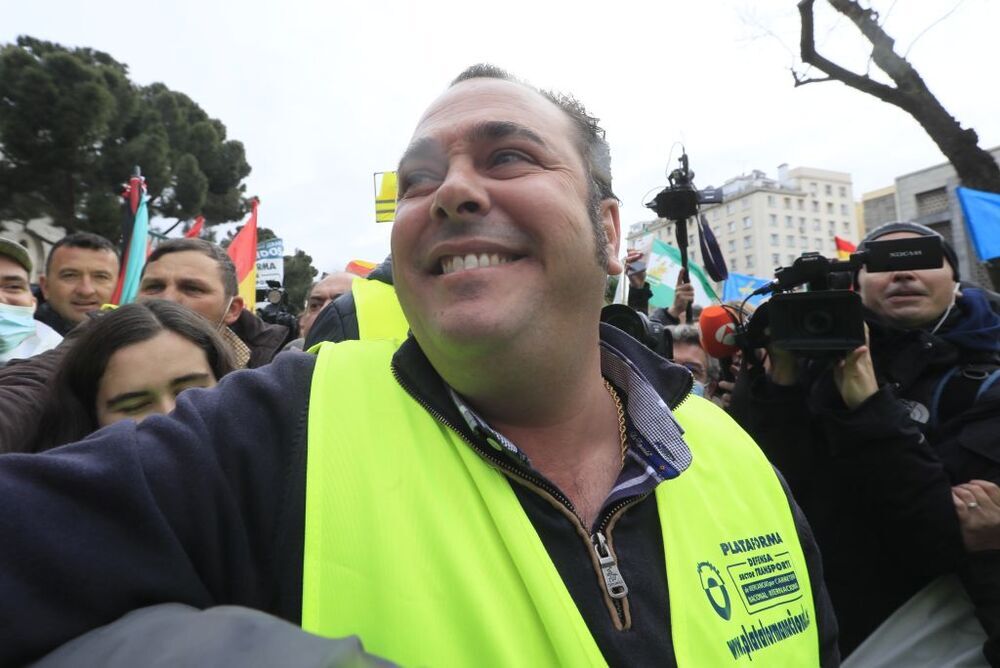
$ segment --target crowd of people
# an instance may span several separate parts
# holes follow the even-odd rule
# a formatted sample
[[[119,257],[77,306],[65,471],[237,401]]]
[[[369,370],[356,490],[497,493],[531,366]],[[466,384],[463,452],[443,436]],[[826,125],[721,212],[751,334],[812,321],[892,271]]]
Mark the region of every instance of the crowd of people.
[[[648,314],[670,330],[671,362],[600,319],[609,275],[627,274],[630,306],[646,313],[651,295],[638,253],[619,260],[621,228],[604,131],[577,100],[534,87],[482,64],[463,72],[423,114],[401,159],[391,255],[366,278],[330,273],[311,287],[297,333],[260,319],[238,294],[235,266],[221,247],[199,239],[163,240],[147,258],[136,303],[109,308],[121,261],[115,245],[91,233],[69,234],[51,249],[39,282],[42,306],[30,287],[31,259],[18,243],[0,238],[0,542],[0,664],[79,665],[681,665],[839,666],[1000,664],[1000,365],[1000,295],[961,280],[955,252],[933,229],[905,221],[877,228],[863,242],[919,236],[940,239],[946,257],[942,268],[857,274],[854,287],[864,305],[867,343],[839,357],[804,358],[772,346],[745,349],[721,360],[709,355],[683,277],[671,305]]]

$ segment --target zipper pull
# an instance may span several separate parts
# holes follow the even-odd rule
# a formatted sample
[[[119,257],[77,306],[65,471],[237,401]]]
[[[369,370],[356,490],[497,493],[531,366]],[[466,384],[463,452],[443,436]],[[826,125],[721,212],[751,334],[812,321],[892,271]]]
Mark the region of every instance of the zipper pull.
[[[617,563],[608,546],[604,535],[597,531],[592,537],[593,546],[601,569],[606,589],[609,595],[615,599],[621,599],[626,597],[628,593],[628,588],[622,576]]]

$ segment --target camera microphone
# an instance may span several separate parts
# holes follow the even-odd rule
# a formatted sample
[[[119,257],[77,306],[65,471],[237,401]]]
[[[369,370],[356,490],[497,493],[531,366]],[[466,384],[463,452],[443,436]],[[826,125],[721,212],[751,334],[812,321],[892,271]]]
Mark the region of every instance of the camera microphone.
[[[737,326],[730,312],[720,305],[711,305],[704,308],[699,318],[698,324],[700,332],[701,345],[708,355],[717,359],[731,358],[739,349],[736,340]]]

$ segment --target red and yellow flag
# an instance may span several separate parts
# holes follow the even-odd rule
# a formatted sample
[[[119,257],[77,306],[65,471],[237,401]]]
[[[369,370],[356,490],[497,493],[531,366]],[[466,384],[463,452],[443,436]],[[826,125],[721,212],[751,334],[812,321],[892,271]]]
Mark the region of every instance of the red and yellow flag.
[[[838,259],[841,260],[845,260],[849,259],[850,254],[856,251],[856,245],[849,241],[838,236],[835,236],[834,239],[836,247]]]
[[[238,294],[243,298],[245,308],[253,311],[256,304],[256,271],[257,249],[257,217],[259,200],[255,197],[251,202],[252,209],[249,220],[235,236],[228,248],[228,253],[235,265],[238,284]]]
[[[363,278],[368,276],[369,273],[377,266],[376,263],[363,260],[356,259],[351,261],[346,265],[345,270],[347,272],[352,273]]]

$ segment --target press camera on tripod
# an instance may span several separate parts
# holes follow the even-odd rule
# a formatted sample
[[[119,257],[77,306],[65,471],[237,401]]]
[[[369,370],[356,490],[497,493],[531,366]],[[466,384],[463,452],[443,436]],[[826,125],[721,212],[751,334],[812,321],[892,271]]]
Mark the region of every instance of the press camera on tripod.
[[[753,292],[750,296],[775,293],[771,299],[760,306],[747,324],[737,323],[745,332],[746,347],[759,348],[771,344],[804,357],[824,357],[841,355],[865,343],[863,308],[859,294],[847,289],[861,268],[870,273],[929,269],[943,267],[943,246],[939,237],[916,237],[867,242],[864,251],[854,253],[846,260],[832,260],[813,252],[803,254],[789,267],[777,268],[773,281]],[[808,287],[806,292],[792,292],[802,286]]]

